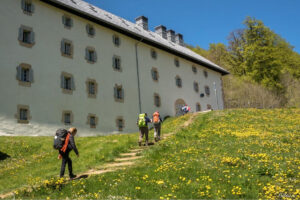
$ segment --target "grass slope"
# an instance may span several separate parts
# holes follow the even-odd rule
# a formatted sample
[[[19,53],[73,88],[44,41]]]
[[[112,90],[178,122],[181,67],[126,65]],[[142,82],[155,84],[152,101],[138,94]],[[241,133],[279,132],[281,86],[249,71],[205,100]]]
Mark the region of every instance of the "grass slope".
[[[44,185],[31,193],[21,192],[18,197],[27,198],[59,198],[94,199],[98,198],[105,199],[214,199],[222,198],[231,199],[245,198],[250,199],[260,198],[269,199],[300,198],[300,154],[299,149],[300,135],[300,109],[286,109],[266,110],[246,109],[240,110],[216,111],[203,115],[199,115],[194,123],[187,128],[179,130],[167,140],[161,141],[160,144],[146,150],[143,157],[135,167],[92,177],[84,180],[74,181],[68,184],[62,184],[58,181],[50,183],[46,181]],[[176,130],[178,121],[174,120],[167,125],[171,129]]]

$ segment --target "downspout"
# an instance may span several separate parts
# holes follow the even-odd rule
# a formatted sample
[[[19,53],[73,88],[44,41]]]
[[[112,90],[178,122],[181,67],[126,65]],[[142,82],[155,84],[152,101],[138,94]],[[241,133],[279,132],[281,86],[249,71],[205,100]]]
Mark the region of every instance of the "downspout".
[[[136,58],[136,62],[137,76],[138,93],[139,109],[139,113],[142,113],[141,98],[140,83],[139,68],[138,52],[138,45],[141,41],[142,43],[143,38],[141,38],[135,45]]]

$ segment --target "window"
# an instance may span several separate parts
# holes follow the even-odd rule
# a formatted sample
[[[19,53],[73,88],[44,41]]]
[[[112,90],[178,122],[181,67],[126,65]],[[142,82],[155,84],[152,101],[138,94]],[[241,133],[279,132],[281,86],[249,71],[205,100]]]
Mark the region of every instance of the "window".
[[[158,72],[156,68],[152,68],[151,72],[152,78],[154,81],[158,81],[159,76]]]
[[[178,67],[180,66],[180,63],[178,59],[176,58],[175,57],[174,62],[175,66]]]
[[[120,47],[120,40],[119,36],[115,35],[113,35],[113,41],[114,45],[118,47],[119,45]]]
[[[178,76],[175,77],[176,85],[177,87],[181,88],[182,86],[182,81],[180,77]]]
[[[153,49],[151,49],[151,56],[154,60],[155,59],[157,58],[157,54],[155,50]]]
[[[115,85],[114,90],[114,95],[115,101],[120,102],[124,102],[124,88],[123,90],[122,85]]]
[[[26,86],[30,87],[33,82],[33,70],[31,69],[31,65],[23,63],[21,64],[16,68],[17,70],[17,75],[16,77],[19,82],[19,85]]]
[[[64,72],[62,72],[61,77],[61,86],[63,93],[70,94],[72,94],[73,90],[75,90],[74,78],[73,77],[71,74]]]
[[[210,88],[207,86],[205,86],[205,93],[208,97],[210,94]]]
[[[159,94],[155,93],[154,94],[154,104],[156,107],[160,107],[161,105],[160,97]]]
[[[196,103],[196,112],[197,112],[201,111],[201,107],[200,103]]]
[[[205,69],[203,72],[205,78],[209,77],[208,76],[208,73]]]
[[[32,28],[28,27],[22,25],[19,29],[19,34],[18,38],[20,45],[30,48],[35,44],[35,42],[34,33]]]
[[[85,53],[85,58],[87,61],[87,62],[92,64],[96,62],[97,60],[97,55],[95,49],[92,47],[87,47]]]
[[[34,6],[31,0],[22,0],[21,3],[22,9],[25,14],[32,15],[32,14],[34,11]]]
[[[94,114],[88,114],[87,120],[87,124],[91,127],[89,128],[96,128],[96,127],[98,123],[98,117]]]
[[[199,92],[199,86],[197,82],[193,82],[195,83],[193,84],[195,92]]]
[[[73,58],[73,46],[72,41],[65,39],[64,38],[61,42],[61,55],[65,57],[72,58]]]
[[[95,36],[95,29],[92,25],[88,24],[86,25],[86,29],[88,36],[92,37]]]
[[[116,71],[121,71],[121,58],[120,57],[115,55],[114,57],[113,55],[112,65],[113,63],[113,69]]]
[[[212,109],[212,106],[209,104],[207,104],[207,109],[210,110]]]
[[[125,122],[124,121],[123,117],[117,117],[116,121],[116,125],[118,129],[118,131],[123,131]]]
[[[62,114],[62,122],[66,125],[71,125],[73,122],[73,117],[74,119],[72,111],[63,111]]]
[[[192,66],[192,69],[193,73],[197,74],[195,73],[197,73],[197,69],[196,66]]]
[[[87,90],[88,97],[92,98],[96,98],[97,92],[97,88],[98,86],[96,80],[92,79],[88,79],[86,82]]]
[[[17,114],[15,116],[17,119],[18,123],[22,123],[25,124],[29,123],[29,121],[31,118],[30,114],[29,107],[28,105],[18,105],[17,108]]]
[[[71,17],[64,15],[62,17],[62,21],[65,28],[69,29],[73,27],[73,21]]]

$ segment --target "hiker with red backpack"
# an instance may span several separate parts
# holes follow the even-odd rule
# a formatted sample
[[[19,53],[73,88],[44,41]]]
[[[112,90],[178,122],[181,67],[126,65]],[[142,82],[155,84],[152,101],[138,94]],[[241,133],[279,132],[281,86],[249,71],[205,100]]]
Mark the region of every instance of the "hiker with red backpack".
[[[154,129],[154,136],[155,142],[158,142],[160,140],[161,130],[161,124],[162,120],[160,116],[160,113],[157,111],[156,110],[153,114],[152,123],[153,121]]]
[[[77,176],[73,174],[72,164],[72,160],[70,159],[69,154],[73,149],[76,154],[78,158],[79,157],[79,153],[76,146],[74,138],[77,132],[77,129],[73,127],[74,128],[70,128],[69,131],[68,131],[64,129],[59,129],[57,130],[56,135],[54,139],[54,148],[59,150],[59,154],[58,158],[63,160],[62,161],[60,173],[60,177],[63,177],[65,172],[65,167],[67,163],[68,165],[69,175],[70,179],[73,179]]]
[[[150,120],[147,116],[147,113],[142,113],[141,115],[140,113],[137,121],[137,124],[139,128],[140,135],[139,136],[139,143],[138,141],[139,146],[141,146],[144,134],[145,136],[145,145],[148,146],[148,131],[149,133],[148,127],[148,123],[151,123],[151,118]]]

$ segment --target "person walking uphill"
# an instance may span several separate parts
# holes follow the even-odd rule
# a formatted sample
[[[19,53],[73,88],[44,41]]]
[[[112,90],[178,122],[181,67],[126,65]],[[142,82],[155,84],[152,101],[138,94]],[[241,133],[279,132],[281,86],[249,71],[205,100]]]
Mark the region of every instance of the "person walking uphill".
[[[138,117],[137,126],[138,124],[140,134],[139,139],[139,146],[141,146],[144,134],[145,136],[145,143],[148,147],[148,125],[149,121],[151,124],[151,120],[147,117],[147,113],[141,113],[143,114],[139,114],[139,119]]]
[[[157,111],[156,110],[153,114],[152,123],[153,121],[154,127],[154,136],[155,142],[158,142],[160,140],[161,130],[161,124],[162,120],[160,116],[160,113]]]
[[[76,154],[78,158],[79,157],[79,153],[76,146],[74,138],[77,132],[77,129],[75,128],[70,128],[68,132],[63,146],[59,151],[59,156],[60,160],[62,157],[62,161],[60,173],[60,177],[63,177],[65,172],[65,168],[66,164],[68,164],[69,176],[71,180],[77,176],[73,174],[72,164],[72,160],[70,159],[69,154],[73,149]]]

